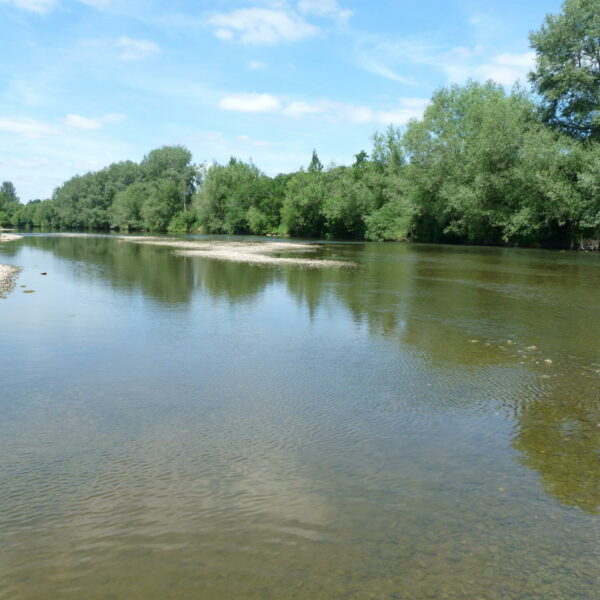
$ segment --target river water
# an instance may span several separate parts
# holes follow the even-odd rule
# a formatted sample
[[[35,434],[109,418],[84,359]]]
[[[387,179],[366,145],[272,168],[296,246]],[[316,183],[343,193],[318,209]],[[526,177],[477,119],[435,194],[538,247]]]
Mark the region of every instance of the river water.
[[[399,244],[323,243],[316,257],[354,262],[354,268],[308,268],[246,264],[177,255],[169,248],[123,242],[113,238],[34,235],[0,246],[0,262],[23,267],[15,291],[0,301],[0,599],[401,599],[596,599],[600,586],[600,256],[566,252]]]

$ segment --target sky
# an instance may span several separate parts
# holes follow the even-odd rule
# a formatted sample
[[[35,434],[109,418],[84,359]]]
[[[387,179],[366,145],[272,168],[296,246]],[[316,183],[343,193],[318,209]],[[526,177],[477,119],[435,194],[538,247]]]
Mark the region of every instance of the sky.
[[[232,156],[252,161],[269,176],[306,166],[315,147],[323,164],[349,164],[361,149],[369,151],[373,133],[421,116],[433,92],[441,86],[491,78],[509,89],[517,81],[524,82],[535,57],[529,48],[528,33],[540,27],[547,12],[559,13],[561,0],[213,0],[0,0],[0,181],[12,180],[22,201],[47,197],[66,179],[125,159],[140,161],[152,148],[179,143],[191,149],[195,163],[225,162]]]

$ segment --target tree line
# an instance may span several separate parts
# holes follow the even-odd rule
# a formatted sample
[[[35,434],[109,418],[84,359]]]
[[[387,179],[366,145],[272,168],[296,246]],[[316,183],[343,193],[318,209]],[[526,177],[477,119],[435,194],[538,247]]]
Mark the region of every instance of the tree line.
[[[532,92],[516,86],[510,93],[492,81],[445,87],[435,92],[422,118],[374,135],[371,150],[357,152],[352,166],[323,166],[315,150],[307,168],[269,178],[252,163],[231,158],[227,164],[193,165],[190,151],[178,145],[152,150],[139,164],[128,160],[66,181],[48,200],[19,203],[13,184],[6,182],[0,187],[0,225],[68,230],[158,231],[301,236],[306,237],[525,245],[577,246],[600,235],[600,0],[566,0],[561,15],[549,15],[540,29],[529,36],[538,60],[530,77]]]

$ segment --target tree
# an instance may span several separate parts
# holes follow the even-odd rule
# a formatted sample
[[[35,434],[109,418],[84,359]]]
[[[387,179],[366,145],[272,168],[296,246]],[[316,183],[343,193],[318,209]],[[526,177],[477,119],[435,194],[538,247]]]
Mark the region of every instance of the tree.
[[[122,231],[141,229],[143,225],[141,210],[145,200],[148,195],[148,191],[143,183],[138,182],[129,186],[124,190],[116,194],[110,211],[111,221],[111,226],[118,228]]]
[[[542,99],[542,108],[546,122],[575,137],[600,139],[600,0],[566,0],[562,6],[562,13],[558,15],[547,15],[544,23],[539,31],[530,33],[530,41],[537,54],[537,64],[535,69],[530,75],[530,79]]]
[[[266,193],[265,184],[268,179],[253,163],[245,163],[232,157],[227,165],[213,165],[208,171],[197,197],[198,215],[199,222],[208,232],[233,234],[240,233],[248,233],[250,229],[248,220],[249,210],[253,207],[260,209],[261,201]],[[262,221],[254,211],[250,211],[250,217],[254,226]]]
[[[186,211],[196,187],[198,172],[191,163],[192,157],[191,152],[183,146],[164,146],[150,152],[142,161],[141,166],[146,181],[155,181],[159,179],[170,179],[176,183],[182,209]]]
[[[4,181],[0,187],[0,202],[10,203],[19,201],[14,184],[9,181]]]
[[[14,222],[15,213],[19,210],[20,204],[14,185],[9,181],[4,181],[0,187],[0,226],[11,224]]]
[[[325,174],[319,171],[307,172],[301,170],[288,181],[282,212],[282,222],[287,232],[293,236],[322,237],[324,233],[325,218],[323,212],[323,205],[325,198]]]
[[[398,128],[390,125],[384,134],[376,132],[373,136],[373,149],[371,154],[373,162],[382,170],[387,168],[390,169],[398,169],[404,164],[405,160],[402,145],[402,131]]]
[[[159,179],[148,186],[147,193],[140,210],[143,223],[145,229],[151,231],[166,231],[173,217],[181,210],[180,199],[180,189],[176,181],[169,179]]]
[[[308,172],[313,173],[317,172],[319,173],[323,171],[323,166],[317,154],[315,149],[313,149],[311,161],[308,167]]]
[[[500,86],[491,82],[484,84],[470,82],[463,86],[455,85],[436,91],[422,121],[411,121],[403,138],[403,146],[409,161],[405,173],[405,192],[418,209],[419,220],[416,232],[418,239],[425,241],[461,241],[495,243],[501,242],[508,216],[521,199],[514,183],[514,169],[520,159],[519,153],[526,133],[540,124],[533,104],[523,92],[516,91],[508,96]]]
[[[365,182],[366,178],[358,177],[355,170],[356,164],[352,168],[344,167],[339,167],[327,171],[325,181],[326,189],[322,212],[325,219],[325,233],[329,237],[363,239],[365,231],[365,217],[371,213],[374,207],[374,194]],[[364,160],[358,168],[364,170],[368,168],[365,152],[356,155]]]

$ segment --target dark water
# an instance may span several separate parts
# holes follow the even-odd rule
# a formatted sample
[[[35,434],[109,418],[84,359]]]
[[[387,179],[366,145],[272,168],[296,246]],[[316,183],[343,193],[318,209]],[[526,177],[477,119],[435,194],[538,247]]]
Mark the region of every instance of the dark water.
[[[105,238],[36,237],[0,246],[0,262],[24,267],[18,283],[36,291],[26,296],[19,287],[0,306],[0,598],[5,599],[339,599],[596,599],[600,586],[600,257],[583,254],[416,245],[327,244],[320,255],[356,261],[357,268],[311,270],[294,267],[264,267],[174,256],[168,248],[135,245]]]

